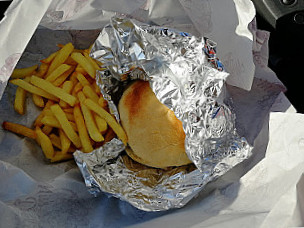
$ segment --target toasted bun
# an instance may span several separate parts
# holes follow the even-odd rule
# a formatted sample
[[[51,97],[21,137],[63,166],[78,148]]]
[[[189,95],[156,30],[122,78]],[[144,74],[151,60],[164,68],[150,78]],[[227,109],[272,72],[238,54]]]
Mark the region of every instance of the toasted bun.
[[[140,163],[149,166],[157,168],[164,168],[172,166],[179,166],[191,163],[185,151],[184,143],[185,137],[181,121],[177,119],[173,111],[172,111],[159,101],[151,89],[148,82],[142,81],[136,81],[124,92],[118,106],[122,125],[128,137],[128,143],[131,149],[126,149],[127,153],[131,158]]]

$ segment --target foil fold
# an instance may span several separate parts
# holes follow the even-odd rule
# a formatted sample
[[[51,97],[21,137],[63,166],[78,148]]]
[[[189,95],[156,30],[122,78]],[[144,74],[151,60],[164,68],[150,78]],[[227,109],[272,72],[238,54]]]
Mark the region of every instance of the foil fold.
[[[190,34],[170,29],[144,24],[131,19],[113,17],[110,24],[103,29],[93,45],[90,55],[104,64],[104,70],[97,73],[97,82],[105,98],[108,102],[111,113],[119,120],[119,114],[117,108],[118,102],[126,86],[133,80],[144,80],[149,81],[151,87],[157,98],[175,113],[176,117],[182,121],[184,130],[186,134],[185,145],[186,153],[194,164],[183,167],[174,167],[163,170],[146,167],[135,162],[126,156],[124,152],[125,148],[120,140],[115,139],[89,154],[85,154],[79,151],[75,152],[74,156],[77,163],[91,192],[95,194],[101,191],[111,194],[130,203],[137,208],[148,211],[158,211],[181,207],[199,193],[207,183],[219,177],[251,155],[251,147],[244,138],[238,135],[235,126],[235,117],[232,102],[225,90],[225,81],[229,74],[224,71],[223,66],[216,56],[216,43],[206,38],[195,37]]]

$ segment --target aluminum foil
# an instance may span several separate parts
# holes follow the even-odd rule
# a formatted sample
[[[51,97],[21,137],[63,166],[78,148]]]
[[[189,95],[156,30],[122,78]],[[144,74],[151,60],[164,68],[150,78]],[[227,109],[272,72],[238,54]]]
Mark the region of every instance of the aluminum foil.
[[[196,37],[186,33],[166,28],[162,28],[141,23],[131,19],[115,17],[101,32],[94,44],[90,55],[104,64],[104,70],[97,73],[97,81],[102,93],[109,104],[110,110],[119,122],[119,114],[117,110],[117,104],[126,86],[133,80],[139,79],[149,81],[151,88],[161,102],[171,109],[182,122],[186,134],[185,148],[189,158],[193,161],[192,165],[181,167],[174,167],[163,170],[143,166],[133,161],[124,154],[126,149],[120,140],[114,139],[99,149],[89,154],[85,154],[79,151],[75,152],[74,157],[92,194],[105,192],[127,201],[137,208],[148,211],[158,211],[182,207],[190,200],[209,182],[222,175],[251,155],[251,148],[245,139],[237,134],[231,100],[225,90],[225,81],[228,75],[223,69],[223,66],[216,56],[216,44],[209,39]]]

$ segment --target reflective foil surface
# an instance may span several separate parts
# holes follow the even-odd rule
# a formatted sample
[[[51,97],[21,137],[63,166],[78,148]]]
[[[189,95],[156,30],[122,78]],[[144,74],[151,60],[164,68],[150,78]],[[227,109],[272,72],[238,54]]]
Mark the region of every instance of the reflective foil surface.
[[[111,23],[103,29],[94,44],[90,56],[103,63],[104,70],[97,73],[97,81],[102,93],[109,104],[110,110],[119,122],[119,114],[117,110],[117,104],[126,86],[133,80],[139,79],[149,81],[151,87],[158,99],[175,113],[176,117],[182,121],[184,130],[186,134],[185,148],[189,158],[193,161],[192,165],[180,167],[174,167],[163,170],[144,166],[133,161],[123,151],[127,149],[120,140],[115,139],[89,154],[78,151],[73,154],[87,184],[91,193],[106,192],[130,203],[137,208],[147,211],[159,211],[182,207],[190,200],[209,182],[222,175],[251,155],[251,148],[245,138],[238,136],[235,126],[235,117],[231,100],[225,91],[225,81],[228,76],[221,63],[216,56],[216,44],[207,38],[199,38],[183,32],[144,24],[131,19],[123,18],[112,18]]]

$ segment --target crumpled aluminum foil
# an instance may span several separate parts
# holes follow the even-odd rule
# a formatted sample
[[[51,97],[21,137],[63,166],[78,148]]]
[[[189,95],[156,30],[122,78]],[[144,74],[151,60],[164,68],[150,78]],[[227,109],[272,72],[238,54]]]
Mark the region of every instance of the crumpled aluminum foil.
[[[186,135],[185,144],[186,152],[195,165],[171,168],[163,170],[146,167],[131,160],[124,153],[125,148],[120,140],[115,139],[89,154],[76,151],[74,157],[82,173],[86,183],[92,193],[106,192],[126,201],[138,208],[147,211],[158,211],[182,207],[190,200],[209,182],[222,175],[251,155],[251,147],[244,138],[237,134],[235,126],[235,116],[232,109],[231,101],[225,91],[225,81],[228,75],[223,68],[215,53],[216,44],[206,38],[198,38],[186,33],[170,29],[147,25],[131,19],[114,17],[109,25],[104,28],[95,42],[90,55],[104,64],[105,69],[97,74],[97,81],[102,93],[109,104],[110,110],[119,122],[117,105],[125,87],[133,80],[139,79],[149,81],[151,88],[161,102],[171,109],[182,122]]]

